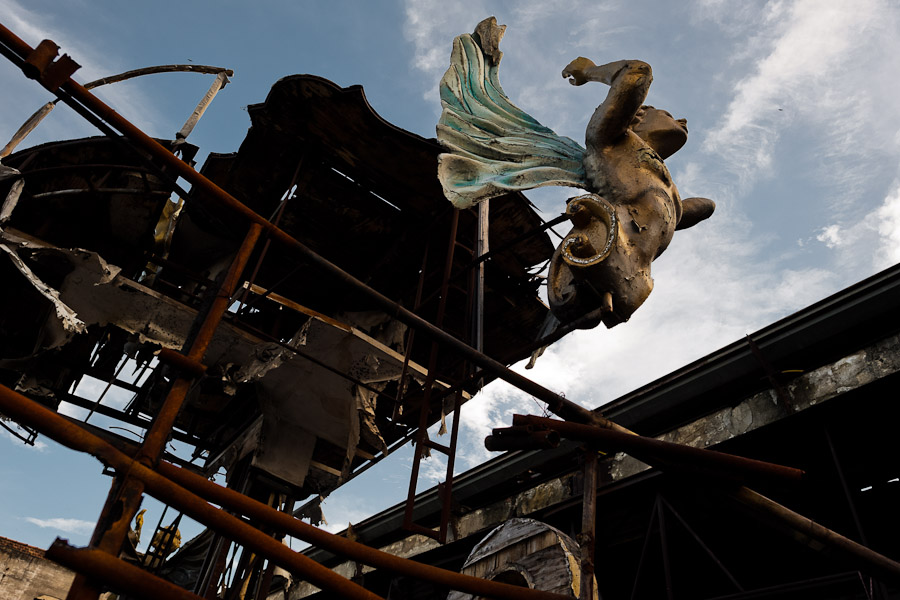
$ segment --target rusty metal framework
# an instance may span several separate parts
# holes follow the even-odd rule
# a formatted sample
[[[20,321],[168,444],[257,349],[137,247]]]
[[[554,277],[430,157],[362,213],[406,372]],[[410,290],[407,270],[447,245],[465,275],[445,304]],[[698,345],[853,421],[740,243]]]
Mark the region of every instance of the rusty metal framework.
[[[372,304],[432,342],[432,356],[451,354],[458,363],[475,365],[482,373],[467,372],[435,395],[453,395],[458,399],[464,389],[483,377],[497,377],[534,396],[565,421],[520,416],[514,420],[515,431],[497,431],[494,447],[547,447],[562,437],[583,440],[589,445],[585,482],[596,476],[596,447],[623,450],[665,471],[700,473],[708,480],[729,482],[717,490],[769,519],[804,536],[810,544],[827,545],[853,564],[888,581],[900,581],[900,565],[789,510],[742,485],[757,478],[796,482],[804,475],[795,469],[647,439],[539,385],[475,348],[426,319],[346,272],[279,226],[288,195],[270,220],[253,210],[116,113],[70,78],[78,66],[66,56],[56,60],[57,46],[47,40],[34,50],[4,27],[0,26],[0,52],[114,140],[121,135],[164,168],[166,178],[183,177],[210,204],[239,226],[243,238],[218,282],[201,281],[201,286],[214,287],[210,300],[198,309],[191,332],[181,351],[162,350],[157,359],[175,375],[139,446],[105,438],[4,385],[0,386],[0,411],[35,432],[40,432],[72,449],[95,456],[116,474],[88,549],[76,549],[58,541],[47,556],[79,573],[68,596],[70,600],[95,599],[106,584],[139,598],[207,598],[216,582],[207,580],[205,589],[190,593],[118,558],[144,493],[153,496],[210,528],[217,534],[339,596],[350,598],[378,598],[371,592],[279,542],[285,533],[354,560],[484,597],[503,598],[560,598],[564,596],[471,577],[393,556],[310,526],[284,511],[293,501],[265,503],[213,483],[188,468],[165,460],[165,445],[173,434],[190,390],[208,369],[203,358],[230,308],[236,301],[245,306],[267,299],[290,303],[288,298],[277,295],[278,284],[264,288],[255,283],[262,259],[257,252],[262,242],[272,245]],[[595,484],[587,485],[583,529],[585,548],[592,548]],[[419,399],[419,437],[432,417],[427,396]],[[439,373],[435,357],[427,369],[426,394]],[[591,574],[593,557],[586,551],[582,570]],[[443,277],[442,301],[446,301],[450,268]],[[484,263],[487,252],[473,253],[473,264]],[[446,535],[446,510],[436,537]],[[261,584],[272,577],[270,571],[256,575]],[[282,348],[287,342],[273,335],[272,341]],[[221,569],[221,551],[212,569]],[[657,514],[661,522],[665,511],[661,502]],[[384,394],[384,390],[369,387],[372,393]],[[354,383],[368,387],[359,377]],[[591,593],[589,580],[583,593]],[[449,486],[444,503],[449,506]]]

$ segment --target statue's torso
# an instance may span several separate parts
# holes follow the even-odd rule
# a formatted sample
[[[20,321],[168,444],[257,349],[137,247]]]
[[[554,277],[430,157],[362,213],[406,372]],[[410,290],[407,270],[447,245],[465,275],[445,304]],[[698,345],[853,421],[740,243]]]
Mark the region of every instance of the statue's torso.
[[[666,166],[658,154],[633,132],[628,131],[616,143],[598,147],[588,147],[583,161],[590,191],[604,198],[614,206],[629,241],[639,247],[639,253],[652,260],[667,247],[672,238],[682,210],[680,197]]]

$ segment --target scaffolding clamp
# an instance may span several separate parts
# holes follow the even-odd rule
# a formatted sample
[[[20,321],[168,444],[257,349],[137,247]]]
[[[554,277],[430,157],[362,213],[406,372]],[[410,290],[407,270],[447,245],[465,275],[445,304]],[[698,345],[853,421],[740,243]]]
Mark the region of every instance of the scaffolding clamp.
[[[41,41],[39,45],[29,53],[22,68],[27,77],[37,80],[49,91],[54,92],[81,67],[67,53],[55,60],[59,52],[59,46],[53,41],[46,39]]]

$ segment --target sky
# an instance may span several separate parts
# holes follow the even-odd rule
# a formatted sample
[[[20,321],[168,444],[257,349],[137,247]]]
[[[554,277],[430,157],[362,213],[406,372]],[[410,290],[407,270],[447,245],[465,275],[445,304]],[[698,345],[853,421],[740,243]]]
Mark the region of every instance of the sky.
[[[250,124],[245,106],[262,101],[275,80],[296,73],[318,74],[343,86],[361,84],[372,107],[387,121],[430,138],[440,113],[437,85],[448,65],[452,40],[492,14],[507,27],[499,78],[511,101],[560,134],[582,142],[587,121],[608,90],[600,83],[571,87],[561,76],[562,67],[579,55],[598,63],[634,58],[651,63],[655,77],[646,102],[687,119],[691,137],[684,148],[666,161],[683,197],[700,196],[715,199],[718,208],[710,220],[677,234],[665,254],[653,264],[654,292],[627,324],[575,333],[550,348],[526,376],[584,406],[595,408],[900,261],[900,37],[900,4],[886,0],[731,1],[727,0],[474,1],[294,2],[150,2],[0,0],[0,21],[32,46],[49,37],[83,66],[73,77],[81,82],[143,66],[190,62],[232,68],[235,74],[188,139],[205,153],[236,151]],[[110,485],[97,462],[44,441],[27,448],[0,431],[0,534],[45,548],[57,534],[84,545]],[[97,89],[99,96],[151,135],[172,138],[212,81],[212,76],[170,73]],[[330,496],[323,506],[329,529],[339,530],[405,498],[411,453],[405,448]],[[493,383],[462,408],[459,472],[491,458],[482,443],[492,427],[509,426],[512,413],[541,413],[540,403],[503,383]],[[4,142],[50,95],[3,60],[0,65],[0,136]],[[22,146],[95,134],[91,127],[60,105]],[[545,188],[527,194],[549,219],[560,213],[573,189]],[[421,490],[443,478],[440,458],[425,462]],[[159,506],[148,503],[148,524],[159,518]]]

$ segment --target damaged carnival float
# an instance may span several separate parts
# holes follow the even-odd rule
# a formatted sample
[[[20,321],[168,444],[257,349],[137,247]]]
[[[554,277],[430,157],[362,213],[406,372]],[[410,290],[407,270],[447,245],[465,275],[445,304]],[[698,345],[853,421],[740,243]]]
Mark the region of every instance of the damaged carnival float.
[[[253,126],[236,154],[211,154],[198,174],[191,166],[196,149],[185,138],[229,74],[225,69],[184,67],[217,75],[212,88],[174,140],[152,140],[69,78],[78,66],[47,40],[34,49],[0,27],[4,55],[103,131],[103,137],[49,143],[12,153],[17,135],[2,159],[0,362],[0,413],[16,421],[26,443],[42,433],[73,449],[94,454],[115,476],[89,549],[54,543],[47,556],[77,572],[70,599],[95,598],[109,588],[124,597],[249,598],[321,596],[359,598],[434,596],[400,582],[425,581],[460,598],[593,598],[599,594],[593,575],[598,449],[621,450],[667,472],[738,483],[717,491],[837,552],[866,572],[897,582],[900,565],[778,505],[739,483],[759,481],[798,482],[805,474],[797,469],[642,437],[506,368],[575,329],[623,323],[651,293],[650,264],[679,230],[709,217],[715,205],[703,198],[680,199],[662,160],[687,140],[684,124],[642,104],[650,83],[649,65],[631,60],[599,66],[580,58],[563,71],[576,84],[603,81],[612,91],[589,125],[586,149],[540,125],[509,102],[496,79],[502,29],[491,18],[455,41],[453,63],[442,83],[443,116],[434,142],[384,122],[369,106],[360,87],[343,88],[312,74],[287,77],[275,83],[264,103],[247,107]],[[580,524],[576,539],[544,522],[510,517],[463,532],[453,474],[459,418],[454,418],[447,445],[428,438],[427,430],[497,377],[541,399],[562,421],[522,416],[487,440],[490,449],[532,451],[558,447],[562,437],[578,440]],[[320,498],[409,441],[416,447],[407,501],[399,508],[398,527],[430,548],[465,539],[449,569],[406,559],[312,527]],[[147,557],[135,554],[133,524],[144,492],[210,528],[171,556],[178,525],[157,528]],[[551,184],[587,188],[558,219],[544,223],[520,190]],[[420,460],[433,450],[448,455],[446,481],[431,495],[415,495]],[[143,431],[141,445],[88,421],[96,413]],[[565,221],[573,228],[555,251],[546,230]],[[98,380],[106,390],[95,398],[77,394],[83,378]],[[170,436],[195,449],[190,460],[166,452]],[[82,423],[57,413],[62,402],[88,410]],[[361,564],[393,575],[363,586]],[[121,408],[102,401],[109,390],[123,390],[131,399]],[[287,533],[314,546],[296,553],[279,542]],[[329,566],[336,555],[357,565],[347,578]],[[295,586],[276,594],[280,573],[292,573]],[[547,263],[549,308],[537,297]],[[227,474],[227,488],[207,480],[222,468]],[[617,173],[597,157],[615,155]]]

